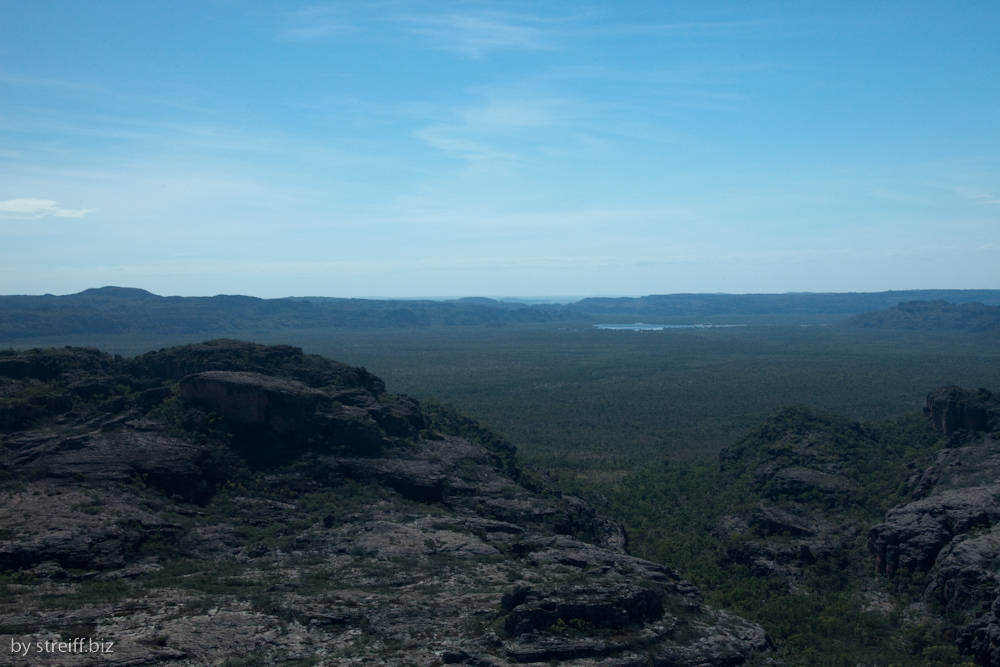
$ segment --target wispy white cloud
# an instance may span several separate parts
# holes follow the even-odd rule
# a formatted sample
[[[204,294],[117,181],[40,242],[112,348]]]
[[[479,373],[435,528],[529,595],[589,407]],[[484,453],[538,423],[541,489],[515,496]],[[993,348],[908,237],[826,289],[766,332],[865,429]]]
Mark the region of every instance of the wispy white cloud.
[[[348,25],[333,23],[325,23],[317,25],[287,29],[279,33],[278,38],[281,41],[292,42],[308,42],[324,40],[335,36],[353,31],[353,27]]]
[[[90,213],[94,212],[94,209],[68,209],[58,206],[56,201],[30,198],[15,199],[0,201],[0,218],[39,218],[48,217],[81,218]]]
[[[314,42],[323,41],[336,36],[355,31],[356,27],[343,19],[341,11],[335,6],[319,5],[298,10],[287,16],[288,27],[278,33],[277,37],[279,41],[288,42]]]
[[[980,205],[991,206],[1000,206],[1000,198],[995,194],[988,192],[987,188],[980,184],[963,184],[961,185],[953,185],[951,188],[953,192],[966,201]],[[993,173],[989,175],[990,180],[996,180],[996,172],[992,169]],[[981,172],[976,180],[983,180],[986,175]],[[955,169],[955,165],[945,164],[945,166],[951,169]]]
[[[0,83],[21,86],[62,90],[67,91],[79,91],[97,93],[106,93],[105,89],[93,83],[58,79],[20,76],[3,72],[0,72]]]
[[[425,127],[415,131],[414,136],[432,147],[452,156],[460,158],[472,163],[483,164],[488,162],[497,163],[509,163],[517,160],[516,153],[498,150],[485,142],[461,136],[461,133],[455,126],[440,124]]]
[[[534,99],[494,99],[480,106],[463,109],[459,114],[464,125],[481,130],[492,130],[510,128],[528,128],[539,127],[552,123],[555,114],[554,109],[558,104],[556,100]]]
[[[457,52],[470,57],[479,57],[491,51],[503,49],[528,50],[551,50],[555,48],[554,36],[541,26],[539,19],[530,16],[488,12],[474,13],[457,13],[405,18],[411,32],[431,39],[436,47]]]
[[[614,21],[599,13],[587,12],[576,15],[543,17],[534,15],[499,12],[480,11],[461,13],[457,12],[420,16],[410,16],[403,18],[412,33],[431,38],[437,47],[458,52],[470,57],[479,57],[491,51],[505,49],[537,51],[556,50],[562,42],[597,38],[648,37],[674,39],[764,38],[772,36],[776,29],[790,29],[785,23],[771,19],[662,23],[631,23]]]
[[[716,21],[637,24],[633,23],[613,22],[593,26],[581,32],[617,36],[646,36],[692,38],[698,38],[767,36],[765,30],[779,25],[775,20],[758,19],[754,20]]]
[[[497,166],[530,160],[546,143],[554,140],[554,135],[545,132],[557,126],[564,130],[571,122],[573,104],[566,100],[540,95],[512,95],[510,91],[504,91],[504,95],[491,93],[484,102],[452,110],[448,118],[416,130],[414,136],[436,149],[480,166],[490,162]]]

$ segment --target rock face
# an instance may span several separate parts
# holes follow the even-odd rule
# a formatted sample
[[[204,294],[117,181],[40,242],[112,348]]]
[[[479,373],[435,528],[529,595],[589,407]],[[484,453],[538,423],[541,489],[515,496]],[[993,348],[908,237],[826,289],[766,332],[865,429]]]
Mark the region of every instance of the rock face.
[[[340,405],[327,393],[298,382],[250,372],[210,371],[186,376],[179,382],[180,396],[185,403],[203,408],[220,416],[238,437],[241,454],[255,465],[270,465],[289,461],[306,450],[334,447],[346,447],[357,453],[377,455],[385,439],[379,425],[365,409]],[[375,402],[369,397],[366,404]],[[403,436],[410,433],[403,428]]]
[[[987,667],[1000,667],[1000,626],[997,588],[1000,583],[1000,469],[1000,444],[995,435],[998,425],[997,399],[987,390],[972,392],[955,387],[944,387],[929,394],[924,412],[942,436],[947,436],[947,447],[938,451],[923,469],[916,468],[909,481],[917,500],[890,509],[882,522],[872,528],[867,537],[877,572],[891,578],[900,574],[925,574],[928,582],[922,596],[925,602],[940,607],[953,618],[966,618],[954,631],[959,648]]]
[[[875,556],[876,571],[891,576],[898,570],[927,572],[934,566],[943,548],[957,536],[969,533],[972,529],[988,529],[1000,520],[1000,505],[996,502],[1000,494],[1000,486],[990,486],[944,491],[939,494],[890,510],[884,522],[872,528],[868,538],[871,551]]]
[[[845,515],[864,504],[866,499],[858,487],[865,474],[857,465],[858,442],[868,442],[869,437],[856,423],[800,408],[789,408],[779,413],[760,429],[720,453],[720,469],[731,485],[740,485],[745,510],[739,514],[727,514],[717,521],[712,533],[725,548],[729,562],[746,566],[752,576],[782,582],[790,593],[799,593],[803,568],[822,559],[844,559],[857,539],[858,530],[854,520]]]
[[[927,398],[924,412],[931,417],[935,427],[945,435],[949,436],[959,431],[993,431],[1000,427],[1000,397],[994,397],[990,391],[981,389],[976,392],[970,392],[954,386],[948,386],[934,391]]]
[[[513,447],[471,423],[442,408],[434,413],[408,397],[388,395],[375,376],[289,348],[216,341],[123,360],[80,349],[0,354],[0,630],[4,664],[276,664],[296,660],[318,665],[545,664],[588,665],[731,665],[772,662],[770,641],[758,626],[705,605],[697,589],[668,568],[628,555],[624,532],[582,499],[562,494],[536,472],[518,465]],[[78,637],[114,643],[113,658],[85,653],[32,651],[18,658],[5,647]],[[785,485],[814,484],[840,492],[839,482],[792,473]],[[829,528],[810,523],[810,540]]]
[[[766,423],[720,454],[720,474],[734,499],[714,519],[709,531],[721,553],[721,565],[747,576],[783,586],[787,595],[814,595],[817,576],[834,570],[852,573],[842,579],[826,578],[859,604],[859,612],[888,614],[900,611],[907,631],[924,633],[933,644],[919,649],[924,657],[947,654],[958,660],[951,643],[986,667],[1000,667],[1000,500],[999,399],[986,389],[971,391],[946,386],[928,394],[923,415],[913,414],[879,424],[860,424],[805,408],[789,408],[772,416]]]
[[[181,397],[187,402],[205,405],[217,412],[229,423],[237,427],[267,432],[280,437],[296,439],[305,434],[316,411],[321,408],[330,409],[333,400],[322,391],[312,389],[299,382],[279,379],[258,373],[219,371],[210,371],[190,375],[182,379],[179,385]]]

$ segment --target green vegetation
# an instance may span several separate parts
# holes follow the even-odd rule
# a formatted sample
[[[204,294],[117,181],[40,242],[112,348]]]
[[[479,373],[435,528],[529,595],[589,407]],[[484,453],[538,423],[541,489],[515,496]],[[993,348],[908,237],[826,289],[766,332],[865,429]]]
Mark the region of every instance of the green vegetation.
[[[623,522],[632,538],[632,553],[673,566],[705,592],[708,603],[733,611],[762,624],[779,646],[780,654],[790,665],[853,665],[857,664],[938,665],[961,663],[958,654],[937,627],[906,624],[902,613],[865,610],[867,602],[859,593],[872,570],[862,531],[842,547],[803,566],[793,588],[784,577],[756,573],[745,554],[753,552],[753,544],[785,545],[786,538],[749,533],[728,535],[719,526],[725,516],[748,515],[755,504],[767,496],[769,489],[756,478],[762,468],[772,461],[779,467],[811,462],[832,464],[864,484],[848,493],[802,494],[795,500],[813,516],[866,527],[879,522],[887,508],[909,499],[896,493],[906,484],[906,462],[921,460],[941,444],[926,420],[912,414],[876,425],[853,422],[802,408],[788,408],[775,415],[723,453],[723,465],[707,460],[666,461],[637,472],[609,492],[612,511]],[[905,595],[905,582],[878,582],[884,593]],[[919,630],[920,642],[908,637]],[[812,444],[804,455],[803,443]]]
[[[315,353],[367,368],[385,380],[388,391],[447,402],[515,443],[523,460],[555,471],[565,484],[612,484],[633,469],[665,458],[712,457],[778,409],[800,403],[858,420],[878,420],[920,409],[929,390],[949,383],[972,388],[1000,386],[1000,333],[853,331],[836,327],[758,326],[736,329],[677,330],[653,332],[595,331],[588,327],[521,327],[517,328],[298,332],[280,339]],[[278,336],[261,336],[258,342],[277,342]]]
[[[753,325],[744,328],[634,332],[596,331],[586,324],[560,323],[497,328],[467,327],[354,330],[305,329],[240,336],[264,343],[285,343],[353,365],[364,366],[386,381],[387,390],[418,397],[437,428],[481,442],[502,457],[509,472],[533,475],[531,463],[553,471],[564,487],[607,499],[604,509],[628,528],[632,553],[669,565],[702,588],[709,602],[761,623],[779,644],[781,657],[792,665],[955,665],[964,662],[936,625],[908,623],[902,611],[874,612],[858,587],[872,576],[863,533],[907,493],[904,464],[925,457],[937,440],[918,413],[928,392],[941,385],[1000,388],[1000,332],[869,330],[832,326]],[[816,451],[864,482],[849,494],[807,495],[797,499],[819,516],[841,516],[863,528],[845,547],[804,566],[792,591],[782,578],[761,574],[732,556],[745,547],[746,538],[717,530],[723,517],[748,513],[768,490],[753,481],[752,470],[767,459],[798,466],[794,447],[786,446],[799,430],[823,444]],[[318,493],[297,498],[303,521],[333,520],[375,500],[369,488],[344,488],[334,495]],[[204,510],[210,523],[231,512],[231,498],[247,493],[281,502],[282,497],[249,471],[242,471]],[[128,335],[71,340],[130,355],[182,340]],[[255,549],[289,549],[291,537],[276,525],[242,526],[240,537]],[[890,584],[882,580],[871,593],[904,600],[917,583],[902,576]],[[191,586],[206,591],[251,584],[191,577]],[[44,390],[4,398],[9,404],[44,405]],[[159,416],[180,419],[179,406],[166,401]],[[107,393],[80,400],[99,401],[121,395],[114,386]],[[167,558],[168,545],[148,544]],[[726,449],[726,463],[720,470],[719,453]],[[556,629],[571,636],[574,627]],[[515,458],[506,443],[517,446]]]
[[[907,623],[903,611],[874,611],[858,588],[872,573],[863,534],[893,505],[905,499],[905,464],[931,452],[937,439],[918,412],[928,391],[940,385],[1000,386],[1000,337],[994,332],[976,333],[851,330],[837,327],[758,326],[741,329],[689,330],[638,333],[552,327],[514,330],[380,331],[361,337],[332,332],[295,342],[348,363],[364,365],[385,379],[390,390],[447,400],[516,443],[521,459],[555,471],[565,486],[608,497],[607,510],[626,525],[634,554],[673,566],[704,590],[708,602],[762,623],[778,644],[781,657],[791,665],[953,665],[964,661],[938,627]],[[826,454],[838,457],[855,477],[866,481],[849,499],[804,498],[819,513],[837,512],[863,528],[843,549],[802,568],[796,591],[777,578],[760,575],[731,557],[740,544],[712,533],[721,516],[748,511],[762,497],[746,476],[756,457],[794,457],[773,450],[792,425],[827,438]],[[720,472],[718,452],[728,447],[739,456],[740,467]],[[906,597],[903,578],[874,593]],[[781,410],[791,404],[815,406],[829,413],[800,408]]]

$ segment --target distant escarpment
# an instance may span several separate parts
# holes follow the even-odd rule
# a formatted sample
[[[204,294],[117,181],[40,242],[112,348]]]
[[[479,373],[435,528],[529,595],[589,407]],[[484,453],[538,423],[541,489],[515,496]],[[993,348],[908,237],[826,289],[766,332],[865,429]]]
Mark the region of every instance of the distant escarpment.
[[[221,295],[210,297],[162,297],[140,289],[105,287],[63,296],[0,296],[0,340],[17,340],[53,336],[135,334],[232,334],[251,331],[278,331],[323,328],[405,328],[435,326],[487,326],[581,320],[582,316],[556,308],[483,299],[442,301],[315,298],[264,299],[237,295]]]
[[[850,316],[895,306],[902,301],[942,299],[963,305],[973,301],[1000,306],[1000,290],[918,290],[870,293],[710,294],[672,294],[614,298],[587,298],[568,304],[532,303],[476,297],[446,300],[301,297],[266,299],[236,295],[205,297],[164,297],[136,288],[105,287],[68,295],[0,295],[0,341],[33,346],[36,340],[57,338],[66,343],[79,336],[164,335],[234,336],[313,329],[361,329],[447,327],[494,327],[556,323],[585,326],[603,322],[745,322],[754,318],[834,322]]]
[[[368,372],[280,346],[268,347],[232,341],[214,341],[124,359],[81,348],[0,353],[0,643],[83,637],[115,642],[114,664],[504,665],[530,663],[577,665],[729,665],[771,663],[772,644],[760,626],[706,605],[699,590],[666,567],[628,555],[624,531],[583,499],[562,493],[539,471],[522,466],[507,441],[448,407],[386,393],[383,383]],[[6,655],[5,664],[95,664],[93,655],[33,652],[25,656]]]
[[[988,306],[978,302],[963,303],[956,305],[943,300],[911,301],[903,302],[892,308],[857,315],[848,320],[847,325],[855,328],[919,330],[938,331],[959,330],[972,332],[991,330],[1000,327],[1000,306]]]
[[[973,301],[1000,305],[1000,290],[907,290],[886,292],[747,294],[668,294],[618,298],[598,297],[583,299],[563,307],[568,310],[595,316],[656,317],[697,317],[701,318],[770,315],[800,316],[837,315],[842,317],[890,307],[903,301],[943,299],[953,303],[965,303]]]

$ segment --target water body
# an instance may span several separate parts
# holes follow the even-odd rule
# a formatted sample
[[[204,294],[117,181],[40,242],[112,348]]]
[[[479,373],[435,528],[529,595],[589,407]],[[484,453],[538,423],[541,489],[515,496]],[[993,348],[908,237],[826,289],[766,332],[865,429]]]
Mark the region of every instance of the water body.
[[[635,323],[633,324],[598,324],[594,325],[595,328],[607,330],[650,331],[655,331],[669,329],[715,328],[725,328],[744,327],[748,325],[744,324],[688,324],[680,325]]]

